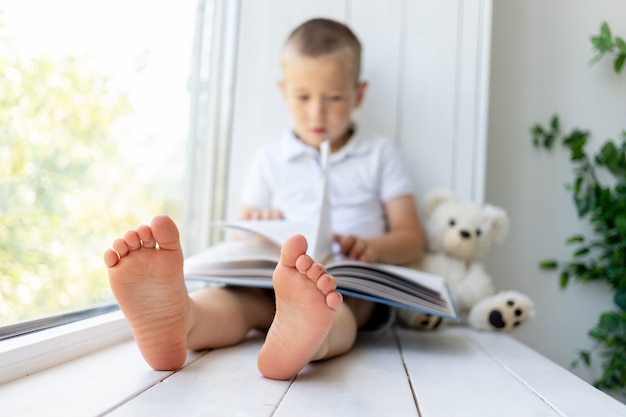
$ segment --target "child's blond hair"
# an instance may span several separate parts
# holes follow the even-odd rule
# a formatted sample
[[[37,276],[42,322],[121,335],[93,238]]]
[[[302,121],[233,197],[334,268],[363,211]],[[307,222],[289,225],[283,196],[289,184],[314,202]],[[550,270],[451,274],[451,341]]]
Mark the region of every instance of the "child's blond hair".
[[[282,53],[282,59],[283,65],[290,56],[297,55],[315,58],[335,54],[345,54],[349,64],[351,65],[355,83],[359,82],[361,62],[361,43],[351,29],[339,22],[333,20],[322,18],[314,18],[303,23],[293,30],[285,42]]]

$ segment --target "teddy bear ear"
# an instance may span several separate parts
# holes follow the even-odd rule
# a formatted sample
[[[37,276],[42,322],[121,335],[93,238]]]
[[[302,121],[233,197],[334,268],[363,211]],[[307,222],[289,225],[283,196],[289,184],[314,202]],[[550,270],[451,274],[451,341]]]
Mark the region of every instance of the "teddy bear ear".
[[[507,236],[510,228],[509,218],[505,210],[499,207],[487,204],[484,209],[485,214],[487,215],[491,222],[491,235],[493,238],[494,243],[502,243]]]
[[[451,190],[442,188],[431,191],[424,199],[424,208],[426,215],[430,216],[434,211],[438,207],[442,204],[451,201],[457,200],[457,198]]]

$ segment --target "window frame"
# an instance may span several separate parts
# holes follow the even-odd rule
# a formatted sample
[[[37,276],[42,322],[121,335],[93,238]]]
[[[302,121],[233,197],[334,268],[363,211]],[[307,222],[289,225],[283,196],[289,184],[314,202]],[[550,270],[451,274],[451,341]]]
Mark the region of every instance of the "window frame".
[[[190,109],[185,201],[183,216],[183,246],[189,256],[220,238],[210,226],[211,221],[223,219],[225,215],[229,153],[229,143],[231,130],[237,48],[237,35],[240,1],[218,0],[197,0],[196,24],[189,82]],[[86,309],[18,323],[0,327],[0,384],[12,381],[105,348],[132,339],[132,333],[127,321],[116,304],[108,304]],[[194,289],[194,284],[188,281],[188,288]]]
[[[237,61],[237,52],[240,0],[198,0],[198,10],[190,79],[191,115],[187,164],[187,190],[184,211],[182,245],[187,255],[192,255],[221,239],[222,235],[220,231],[210,225],[215,221],[223,220],[226,216],[229,166],[235,92],[234,91]]]
[[[9,339],[51,328],[60,326],[86,319],[118,310],[119,308],[116,304],[110,303],[74,311],[16,323],[0,327],[0,341]]]
[[[120,311],[116,310],[89,318],[4,340],[0,342],[0,384],[12,381],[60,364],[107,347],[130,339],[132,335],[128,323]]]

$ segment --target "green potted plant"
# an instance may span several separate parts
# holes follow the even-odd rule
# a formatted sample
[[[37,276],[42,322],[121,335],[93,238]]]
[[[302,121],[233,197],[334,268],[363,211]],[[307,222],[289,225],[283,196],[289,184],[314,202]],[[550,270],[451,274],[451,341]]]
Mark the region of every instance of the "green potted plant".
[[[535,147],[551,150],[558,142],[569,151],[571,161],[574,167],[574,181],[568,185],[579,217],[589,222],[593,231],[592,237],[576,234],[566,239],[566,244],[574,248],[569,261],[548,260],[541,262],[540,268],[550,270],[560,270],[560,287],[565,288],[572,278],[581,282],[604,281],[614,293],[614,309],[601,314],[597,323],[588,333],[595,342],[602,360],[602,374],[593,384],[601,389],[624,394],[626,385],[626,130],[622,131],[620,140],[607,139],[596,153],[587,151],[586,145],[591,136],[590,131],[575,129],[564,135],[559,119],[555,114],[547,127],[537,123],[530,130]],[[592,58],[591,64],[610,54],[614,56],[613,66],[616,73],[622,72],[626,58],[626,42],[620,37],[613,38],[608,24],[602,23],[599,34],[590,39],[597,54]],[[591,350],[581,350],[573,365],[583,362],[587,366],[591,364]],[[599,170],[609,173],[607,181],[600,180]]]

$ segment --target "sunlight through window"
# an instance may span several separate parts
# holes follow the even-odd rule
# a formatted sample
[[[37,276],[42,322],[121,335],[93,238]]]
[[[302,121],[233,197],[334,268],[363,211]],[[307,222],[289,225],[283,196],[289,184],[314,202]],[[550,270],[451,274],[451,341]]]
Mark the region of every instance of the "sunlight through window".
[[[148,221],[154,214],[167,213],[179,221],[183,203],[185,150],[189,121],[189,97],[187,85],[192,51],[196,2],[192,1],[102,0],[85,1],[73,0],[7,0],[0,7],[0,325],[112,302],[101,254],[119,234]]]

